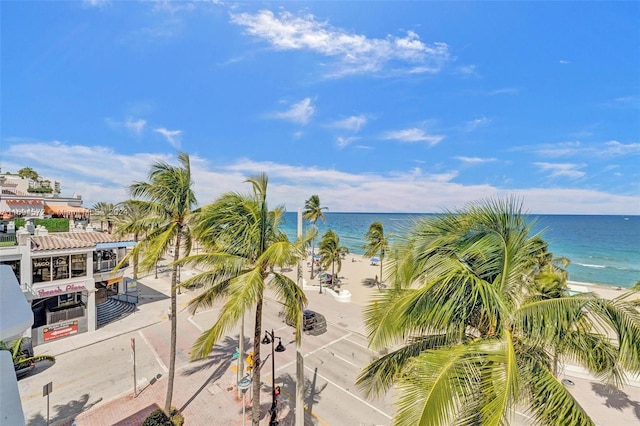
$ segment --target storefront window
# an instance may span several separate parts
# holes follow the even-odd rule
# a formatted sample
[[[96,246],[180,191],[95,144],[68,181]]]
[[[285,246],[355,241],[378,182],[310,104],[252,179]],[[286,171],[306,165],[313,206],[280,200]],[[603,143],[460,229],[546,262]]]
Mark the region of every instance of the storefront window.
[[[82,293],[67,293],[69,294],[65,294],[58,296],[59,298],[58,306],[77,304],[81,302],[81,299]]]
[[[82,277],[87,275],[87,254],[77,254],[71,256],[71,278],[78,277]]]
[[[69,256],[59,256],[57,257],[53,257],[53,280],[65,279],[69,278]]]
[[[4,261],[0,262],[0,264],[7,265],[8,265],[12,268],[13,272],[17,279],[19,283],[21,282],[20,275],[20,260],[11,260],[9,261]]]
[[[51,281],[51,258],[48,257],[44,258],[32,258],[32,282],[35,283]]]

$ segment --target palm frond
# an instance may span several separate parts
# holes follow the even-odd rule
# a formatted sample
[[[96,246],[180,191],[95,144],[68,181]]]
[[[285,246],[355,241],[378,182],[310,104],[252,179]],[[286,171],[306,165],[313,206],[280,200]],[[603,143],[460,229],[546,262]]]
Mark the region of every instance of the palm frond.
[[[218,319],[211,328],[205,330],[192,346],[190,358],[193,360],[206,358],[211,351],[214,345],[236,325],[242,316],[250,307],[254,306],[262,296],[264,288],[264,284],[261,270],[257,267],[229,280],[227,289],[226,300],[220,312]]]

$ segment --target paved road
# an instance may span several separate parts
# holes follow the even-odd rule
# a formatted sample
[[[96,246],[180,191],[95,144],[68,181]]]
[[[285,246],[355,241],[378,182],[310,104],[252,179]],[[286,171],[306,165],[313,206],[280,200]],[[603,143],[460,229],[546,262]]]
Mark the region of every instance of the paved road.
[[[163,396],[169,355],[169,322],[166,317],[167,300],[160,300],[154,313],[129,317],[107,327],[123,327],[136,328],[135,321],[155,320],[151,325],[68,351],[58,355],[55,364],[21,380],[19,386],[28,425],[46,425],[46,398],[42,398],[42,387],[52,380],[54,389],[50,397],[52,423],[61,422],[93,407],[99,407],[124,396],[130,398],[133,386],[133,368],[130,345],[132,336],[136,338],[136,366],[139,390],[149,386]],[[327,425],[389,425],[393,411],[390,396],[380,401],[368,401],[354,385],[356,377],[361,370],[376,355],[366,347],[366,339],[361,335],[330,322],[322,333],[315,335],[305,335],[301,349],[305,360],[306,424]],[[219,309],[212,309],[192,316],[183,309],[178,315],[178,336],[176,362],[178,380],[187,380],[190,387],[188,398],[180,394],[186,387],[177,385],[174,400],[179,407],[199,402],[223,410],[240,421],[242,404],[235,397],[237,364],[231,359],[238,342],[239,326],[217,345],[209,358],[199,362],[189,362],[190,347],[201,332],[213,324],[219,313]],[[278,304],[267,300],[264,311],[263,329],[273,330],[288,350],[276,354],[276,382],[283,388],[279,401],[281,425],[294,424],[295,366],[296,349],[293,340],[293,329],[285,324],[278,315]],[[263,363],[262,372],[263,389],[261,402],[266,411],[270,403],[271,379],[271,345],[261,345]],[[245,327],[245,352],[251,351],[253,324],[253,318],[247,315]],[[181,307],[186,306],[189,294],[181,296]],[[247,420],[250,415],[250,402],[247,401]],[[101,424],[92,417],[90,424]],[[94,335],[107,332],[99,329]],[[231,400],[236,406],[228,406]]]

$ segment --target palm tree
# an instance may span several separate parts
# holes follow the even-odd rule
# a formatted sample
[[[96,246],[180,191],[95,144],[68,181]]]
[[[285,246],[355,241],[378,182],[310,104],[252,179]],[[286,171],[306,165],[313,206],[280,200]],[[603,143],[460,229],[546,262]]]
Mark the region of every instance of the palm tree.
[[[317,221],[319,218],[323,222],[325,221],[325,217],[322,210],[328,210],[328,207],[320,207],[320,200],[318,195],[312,195],[309,199],[305,201],[305,204],[303,212],[303,218],[311,223],[314,228]],[[311,273],[310,278],[313,279],[314,277],[314,240],[312,237],[311,243],[312,247],[311,258]]]
[[[340,273],[342,262],[342,258],[349,253],[348,247],[341,246],[339,236],[332,230],[328,230],[323,236],[319,244],[320,264],[326,269],[330,264],[332,269],[331,282],[337,281],[335,268],[337,263],[337,272]],[[322,281],[320,281],[320,293],[322,293]]]
[[[140,241],[141,236],[145,235],[157,224],[150,222],[152,217],[146,210],[146,203],[139,200],[130,199],[116,205],[115,209],[121,213],[115,218],[115,235],[123,237],[131,235],[136,243]],[[133,279],[137,280],[138,276],[139,253],[133,256]]]
[[[382,394],[396,384],[397,390],[395,425],[428,425],[463,424],[501,425],[508,423],[517,408],[525,408],[539,424],[593,425],[592,420],[553,373],[553,357],[558,347],[565,359],[581,365],[597,377],[618,385],[623,381],[625,372],[638,373],[640,369],[640,314],[627,294],[613,300],[602,300],[591,294],[547,298],[537,297],[533,277],[537,272],[531,261],[540,251],[540,245],[529,235],[533,224],[521,211],[521,205],[515,199],[491,199],[472,203],[462,210],[424,219],[417,224],[400,246],[389,292],[382,293],[366,308],[365,318],[371,346],[376,349],[398,344],[399,348],[374,361],[361,372],[357,382],[369,396]]]
[[[117,216],[117,212],[113,203],[102,202],[98,202],[92,207],[91,211],[91,215],[100,221],[102,231],[104,221],[107,223],[107,230],[109,234],[112,232],[113,223]]]
[[[364,255],[370,257],[379,254],[380,260],[380,281],[376,283],[380,288],[380,285],[383,280],[383,261],[387,252],[389,249],[389,245],[388,236],[385,235],[382,223],[378,221],[371,223],[365,235],[366,244],[362,248],[366,250]]]
[[[226,193],[193,215],[194,231],[203,248],[203,252],[183,259],[183,263],[193,263],[199,265],[203,272],[183,281],[182,287],[203,287],[203,291],[189,302],[190,311],[195,313],[199,308],[211,306],[216,300],[225,299],[218,320],[196,340],[191,351],[192,360],[206,358],[214,346],[230,329],[238,324],[248,310],[255,309],[255,326],[253,340],[253,406],[252,417],[253,425],[258,426],[260,419],[260,373],[261,365],[260,350],[264,292],[268,287],[282,305],[286,320],[295,326],[295,341],[299,344],[301,340],[302,311],[307,302],[304,293],[293,280],[276,271],[276,267],[291,266],[304,257],[305,238],[292,244],[279,226],[285,210],[281,205],[270,212],[266,201],[268,180],[265,173],[247,180],[252,186],[252,195]]]
[[[0,350],[6,350],[10,352],[16,373],[17,375],[22,371],[31,371],[34,367],[36,362],[47,360],[55,362],[55,357],[50,355],[32,355],[29,350],[23,349],[22,344],[24,337],[21,337],[8,344],[4,342],[0,341]]]
[[[197,203],[192,187],[190,163],[188,153],[178,152],[179,166],[173,166],[163,161],[158,161],[152,165],[148,176],[149,182],[135,182],[129,186],[129,193],[135,198],[141,199],[140,208],[148,214],[147,223],[157,224],[147,234],[145,238],[132,249],[118,265],[120,268],[130,257],[143,256],[139,266],[144,271],[150,271],[164,254],[173,249],[173,257],[171,277],[171,310],[170,352],[167,393],[164,410],[167,415],[171,415],[171,407],[175,370],[177,330],[177,311],[176,294],[178,267],[178,261],[182,252],[187,256],[191,250],[192,240],[189,225],[190,215]]]

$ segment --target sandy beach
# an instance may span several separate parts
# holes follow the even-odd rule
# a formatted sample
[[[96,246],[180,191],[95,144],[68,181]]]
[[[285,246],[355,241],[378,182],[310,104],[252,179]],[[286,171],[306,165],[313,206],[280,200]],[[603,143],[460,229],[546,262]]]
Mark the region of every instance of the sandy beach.
[[[338,276],[340,280],[339,290],[348,290],[351,294],[351,303],[357,304],[363,306],[369,302],[374,294],[378,291],[378,287],[375,283],[376,276],[380,280],[380,264],[374,265],[370,262],[370,258],[359,255],[349,254],[342,262],[342,266]],[[568,284],[570,290],[578,292],[593,292],[600,297],[607,299],[613,299],[623,294],[627,289],[599,285],[588,283],[569,281]],[[310,279],[311,268],[307,265],[310,260],[310,256],[303,267],[303,277],[306,281],[307,286],[310,285],[317,286],[318,290],[320,286],[317,269],[314,268],[314,278]],[[292,279],[295,279],[295,269],[288,273]],[[323,272],[332,273],[330,268]],[[385,266],[383,262],[383,270]]]

